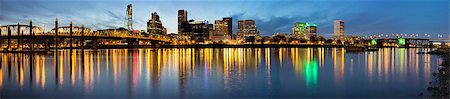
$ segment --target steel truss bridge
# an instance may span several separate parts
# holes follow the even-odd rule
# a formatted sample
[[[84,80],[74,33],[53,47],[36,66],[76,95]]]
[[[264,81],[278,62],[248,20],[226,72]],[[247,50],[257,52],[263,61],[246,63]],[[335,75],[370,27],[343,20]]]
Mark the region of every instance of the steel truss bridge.
[[[56,48],[61,47],[60,45],[65,43],[69,45],[71,49],[74,45],[78,47],[94,48],[98,46],[99,43],[102,43],[102,41],[109,40],[121,41],[125,40],[127,45],[134,47],[142,45],[152,45],[169,44],[173,42],[174,40],[165,36],[156,36],[146,37],[123,28],[115,29],[110,29],[94,31],[90,29],[83,26],[73,26],[72,23],[68,26],[58,27],[57,20],[55,23],[55,27],[49,32],[45,32],[42,27],[33,26],[31,20],[29,25],[23,25],[19,24],[13,25],[0,25],[0,48],[2,48],[6,45],[7,50],[11,50],[13,48],[17,49],[22,50],[24,45],[30,49],[28,50],[34,50],[33,48],[39,45],[45,46],[45,49],[48,50],[52,47]],[[146,42],[140,44],[139,42]]]

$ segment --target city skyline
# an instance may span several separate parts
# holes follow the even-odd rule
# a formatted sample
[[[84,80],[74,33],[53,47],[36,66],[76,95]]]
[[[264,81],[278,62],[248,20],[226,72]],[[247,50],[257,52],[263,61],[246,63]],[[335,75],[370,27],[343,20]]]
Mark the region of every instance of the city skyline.
[[[449,98],[450,34],[450,0],[444,0],[0,0],[0,98],[182,98],[346,98]]]
[[[17,1],[9,0],[1,0],[0,7],[0,24],[4,25],[21,23],[25,23],[30,20],[37,24],[45,24],[46,30],[52,29],[54,19],[59,18],[62,26],[67,26],[71,20],[76,25],[84,25],[93,29],[104,29],[125,27],[126,20],[126,7],[129,3],[133,3],[133,13],[134,29],[142,30],[146,30],[146,23],[151,17],[151,13],[158,12],[164,27],[167,27],[167,33],[177,33],[177,10],[184,9],[188,11],[188,20],[192,19],[197,20],[206,20],[211,23],[224,17],[233,17],[233,33],[236,34],[237,30],[237,20],[251,19],[256,21],[258,29],[263,36],[269,36],[277,32],[285,32],[289,33],[295,22],[309,22],[318,24],[317,35],[322,35],[326,37],[333,37],[333,23],[335,19],[340,19],[345,20],[345,34],[362,36],[376,34],[407,33],[431,34],[432,37],[437,37],[438,34],[448,36],[449,31],[448,1],[442,0],[431,1],[419,0],[403,0],[397,1],[375,0],[364,0],[362,1],[350,0],[339,2],[330,2],[326,0],[316,1],[307,0],[295,1],[288,0],[276,1],[269,0],[259,1],[250,0],[246,1],[228,1],[218,0],[214,1],[192,0],[187,0],[163,1],[157,0],[145,1],[141,0],[135,1],[124,0],[112,1],[97,0],[95,1],[58,1],[52,0],[36,1],[32,0],[28,1],[22,0]],[[300,10],[290,10],[295,8]]]

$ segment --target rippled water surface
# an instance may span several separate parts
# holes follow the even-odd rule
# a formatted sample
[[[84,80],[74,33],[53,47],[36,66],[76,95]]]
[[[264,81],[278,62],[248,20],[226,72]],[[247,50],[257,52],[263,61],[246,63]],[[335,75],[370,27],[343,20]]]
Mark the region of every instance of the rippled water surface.
[[[57,54],[49,55],[10,54],[0,53],[1,58],[0,69],[0,87],[1,97],[91,97],[98,98],[102,97],[109,98],[142,98],[146,97],[163,98],[213,98],[226,97],[230,98],[239,97],[257,97],[261,98],[280,97],[300,98],[317,97],[339,97],[343,98],[356,97],[391,97],[396,98],[417,97],[419,93],[425,92],[429,81],[433,78],[431,74],[436,71],[438,64],[443,61],[440,57],[426,54],[415,54],[421,51],[427,51],[431,49],[409,48],[385,48],[378,51],[354,53],[347,52],[342,48],[214,48],[170,48],[168,49],[122,49],[100,50],[60,50]]]

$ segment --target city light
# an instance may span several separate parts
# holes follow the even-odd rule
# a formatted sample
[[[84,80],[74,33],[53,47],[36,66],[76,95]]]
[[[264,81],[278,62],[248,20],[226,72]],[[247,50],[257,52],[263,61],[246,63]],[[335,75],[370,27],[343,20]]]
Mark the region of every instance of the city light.
[[[406,43],[405,42],[405,38],[399,38],[398,40],[398,44],[401,45],[405,45]]]
[[[2,0],[0,10],[0,98],[177,98],[293,98],[436,98],[449,99],[448,76],[450,46],[450,37],[448,33],[448,12],[446,2],[405,0],[390,2],[375,0],[369,2],[357,0],[344,1],[298,0],[237,0],[215,1],[191,0],[132,0],[108,2],[101,0],[92,0],[80,2],[75,0],[56,1],[52,0]]]

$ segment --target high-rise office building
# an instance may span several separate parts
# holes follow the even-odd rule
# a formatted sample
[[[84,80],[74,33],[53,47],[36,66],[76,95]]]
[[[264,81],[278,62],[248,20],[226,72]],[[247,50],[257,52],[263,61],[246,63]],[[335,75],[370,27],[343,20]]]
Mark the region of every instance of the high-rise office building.
[[[150,19],[147,23],[147,31],[149,34],[153,34],[166,35],[164,32],[164,26],[163,28],[162,23],[160,19],[158,14],[155,12],[153,13],[152,14],[152,19]]]
[[[232,18],[230,17],[226,17],[222,19],[224,20],[223,21],[226,23],[227,29],[227,33],[231,39],[232,37],[233,39],[232,35],[233,37],[232,23]]]
[[[292,28],[292,33],[293,35],[298,37],[302,37],[306,35],[305,30],[308,23],[304,22],[297,22],[293,25],[295,26]]]
[[[239,20],[238,23],[238,28],[237,39],[245,40],[248,39],[259,39],[260,37],[259,32],[256,27],[255,22],[254,20]]]
[[[191,40],[196,40],[197,42],[201,42],[209,39],[210,38],[209,33],[210,35],[213,29],[213,25],[211,24],[209,24],[209,22],[205,20],[206,21],[189,22],[188,26],[187,27],[184,31],[181,32],[185,33],[185,35],[189,36]]]
[[[335,20],[334,23],[334,36],[339,37],[343,37],[344,35],[344,20]]]
[[[213,35],[214,36],[223,36],[228,35],[228,27],[227,23],[223,20],[215,20],[215,24],[214,31],[215,31]]]
[[[210,38],[210,34],[212,34],[213,29],[213,25],[211,24],[207,21],[206,20],[202,21],[188,20],[188,15],[186,10],[178,10],[178,35],[182,38],[180,39],[189,40],[195,40],[198,42],[202,42],[209,39]]]
[[[305,29],[305,34],[306,32],[307,37],[309,37],[309,38],[317,36],[317,25],[315,24],[308,24]]]
[[[225,18],[221,19],[223,20],[215,20],[215,31],[216,31],[215,35],[218,36],[226,36],[231,37],[233,33],[232,28],[232,18],[228,17]]]
[[[230,33],[229,28],[231,24],[227,23],[230,21],[228,20],[215,20],[215,23],[213,35],[212,34],[211,40],[218,42],[216,41],[222,41],[228,39],[230,39],[231,36],[228,34]]]
[[[311,39],[310,38],[317,35],[317,26],[316,24],[312,24],[305,22],[299,22],[295,23],[293,28],[292,29],[292,35],[297,38]]]
[[[186,10],[178,10],[178,33],[181,34],[183,34],[180,32],[182,32],[185,27],[186,29],[187,24],[189,24],[187,19],[188,19],[187,17],[188,15]]]

